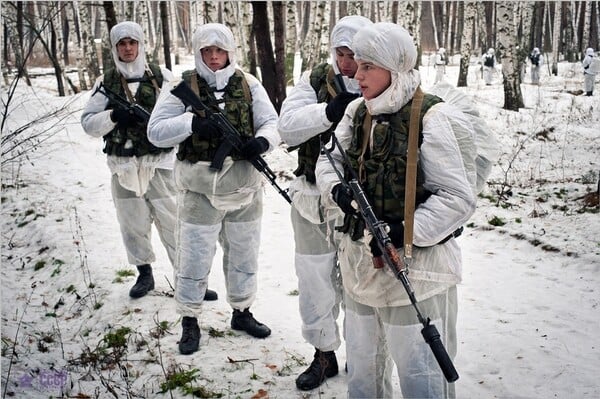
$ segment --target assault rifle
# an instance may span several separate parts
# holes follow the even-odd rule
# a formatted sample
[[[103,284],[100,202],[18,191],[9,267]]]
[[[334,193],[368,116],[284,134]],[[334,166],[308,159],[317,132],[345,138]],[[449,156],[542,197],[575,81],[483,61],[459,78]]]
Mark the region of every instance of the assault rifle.
[[[327,157],[344,188],[351,192],[366,226],[376,241],[385,262],[398,280],[402,283],[415,310],[419,321],[423,326],[421,332],[425,340],[429,345],[444,375],[448,382],[455,382],[459,376],[440,338],[440,334],[429,318],[425,318],[421,313],[418,307],[414,291],[407,276],[410,259],[406,257],[402,259],[387,232],[387,224],[377,218],[359,182],[357,175],[350,165],[347,155],[334,134],[331,135],[332,146],[329,150],[321,142],[321,150]],[[347,181],[337,168],[330,153],[336,146],[339,150],[344,161],[351,173],[351,180]]]
[[[132,117],[133,117],[141,124],[147,124],[151,114],[145,109],[138,104],[134,103],[133,104],[128,101],[117,93],[113,91],[100,82],[97,88],[92,95],[92,96],[99,92],[108,98],[110,102],[116,104],[118,108],[128,110]]]
[[[208,119],[217,124],[224,137],[225,141],[218,149],[210,168],[214,170],[220,170],[225,156],[233,149],[240,151],[245,142],[235,128],[223,114],[218,109],[214,110],[205,105],[201,100],[185,81],[181,81],[170,93],[179,98],[186,106],[191,106],[194,111],[203,111]],[[273,171],[269,167],[265,160],[260,155],[248,161],[267,178],[272,185],[287,202],[291,204],[291,200],[286,191],[281,188],[276,182],[276,177]]]

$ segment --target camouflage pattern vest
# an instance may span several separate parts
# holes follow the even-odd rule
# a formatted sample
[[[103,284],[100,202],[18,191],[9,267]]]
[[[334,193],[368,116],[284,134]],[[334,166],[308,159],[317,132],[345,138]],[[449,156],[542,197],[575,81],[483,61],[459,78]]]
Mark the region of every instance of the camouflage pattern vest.
[[[105,142],[103,152],[109,155],[130,157],[135,156],[139,157],[145,155],[171,151],[173,148],[159,148],[150,143],[147,137],[147,124],[124,128],[122,127],[116,127],[110,132],[103,137]],[[140,81],[137,91],[134,96],[135,102],[149,112],[152,112],[154,106],[158,95],[155,88],[162,86],[163,78],[159,65],[149,64],[150,71],[145,72],[143,80]],[[127,98],[123,85],[122,76],[115,67],[107,70],[104,74],[103,84],[115,93],[119,93],[123,98]],[[112,109],[118,106],[110,101],[106,109]],[[151,82],[154,78],[157,87]],[[131,146],[126,144],[129,139],[131,142]]]
[[[294,173],[297,176],[306,176],[307,181],[313,184],[316,184],[315,171],[316,163],[320,153],[320,142],[328,143],[331,137],[331,133],[335,130],[337,123],[334,123],[329,129],[315,136],[298,146],[290,147],[289,152],[298,149],[298,166]],[[337,95],[333,81],[334,75],[334,71],[331,65],[327,63],[323,63],[312,69],[310,76],[310,83],[317,96],[318,103],[327,103]]]
[[[205,79],[199,76],[195,70],[188,70],[183,73],[182,78],[208,107],[218,112],[222,112],[227,119],[244,139],[254,137],[255,133],[253,123],[252,98],[249,86],[242,71],[238,70],[231,76],[224,90],[224,94],[221,100],[217,100],[214,94],[216,90],[208,85]],[[180,144],[177,156],[178,160],[182,161],[186,160],[192,163],[203,161],[209,162],[213,160],[217,150],[223,141],[223,137],[216,137],[209,140],[200,139],[193,134]],[[229,155],[235,160],[245,159],[234,148]],[[224,101],[225,105],[223,111],[218,105]],[[199,112],[199,117],[205,117],[204,112]]]
[[[352,140],[347,152],[351,168],[358,173],[362,187],[378,218],[388,223],[400,223],[404,220],[405,182],[410,111],[412,100],[395,113],[379,115],[372,121],[364,102],[358,107],[353,119],[353,129]],[[355,241],[363,236],[364,225],[362,218],[358,219],[346,216],[341,231],[350,234]],[[434,105],[444,100],[436,96],[425,93],[419,120],[419,147],[422,142],[422,122],[424,114]],[[417,171],[416,205],[422,203],[432,194],[423,188],[423,174],[419,167]],[[371,129],[371,122],[377,123],[373,130],[372,149],[367,145],[368,133]],[[351,179],[351,174],[346,165],[345,172],[346,179]],[[365,153],[361,157],[364,148]]]

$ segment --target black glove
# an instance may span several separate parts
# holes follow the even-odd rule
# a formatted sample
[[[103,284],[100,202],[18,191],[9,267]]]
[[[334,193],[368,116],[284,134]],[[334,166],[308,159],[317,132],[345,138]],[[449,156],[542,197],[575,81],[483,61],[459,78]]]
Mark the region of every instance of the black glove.
[[[119,127],[130,127],[135,125],[139,122],[132,110],[123,108],[116,108],[111,111],[110,116],[111,121],[116,122]]]
[[[359,97],[359,94],[352,93],[346,92],[342,92],[335,97],[327,104],[326,111],[326,115],[329,120],[334,123],[338,123],[342,118],[345,110],[348,104],[355,99]]]
[[[337,183],[332,189],[332,195],[333,199],[338,205],[345,214],[355,215],[357,211],[352,205],[353,198],[352,194],[349,189],[344,187],[342,183]]]
[[[248,160],[251,160],[262,154],[268,150],[269,146],[269,142],[265,138],[261,137],[257,137],[251,139],[244,144],[240,150],[243,157]]]
[[[192,121],[192,133],[202,140],[209,140],[213,138],[219,137],[222,135],[219,127],[216,123],[209,119],[205,118],[201,118],[195,114]]]
[[[388,234],[394,246],[398,248],[403,246],[404,234],[404,227],[402,223],[393,223],[388,225],[389,230]],[[378,257],[383,255],[378,245],[377,240],[373,237],[369,243],[369,244],[373,257]]]

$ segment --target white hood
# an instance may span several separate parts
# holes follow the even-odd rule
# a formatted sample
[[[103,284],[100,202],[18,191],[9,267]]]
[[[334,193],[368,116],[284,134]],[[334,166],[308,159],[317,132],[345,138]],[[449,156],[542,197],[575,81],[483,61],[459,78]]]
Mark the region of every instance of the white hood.
[[[362,16],[352,15],[354,16],[347,16],[342,18],[335,24],[330,37],[331,46],[330,46],[332,65],[335,74],[340,74],[340,72],[336,60],[336,48],[341,47],[347,47],[352,50],[352,40],[357,31],[363,27],[374,23],[367,18]],[[358,82],[354,79],[344,76],[343,77],[344,83],[349,90],[358,92],[359,90]]]
[[[230,78],[234,73],[237,66],[235,53],[236,51],[236,46],[233,34],[229,28],[224,25],[216,23],[210,23],[201,26],[195,30],[192,40],[192,44],[194,53],[196,70],[199,75],[206,80],[210,87],[214,87],[218,90],[222,90],[227,84]],[[210,69],[202,60],[201,49],[210,46],[216,46],[228,52],[229,65],[222,69],[215,72]]]
[[[144,75],[146,63],[144,44],[144,37],[142,27],[137,23],[129,21],[125,21],[118,24],[113,27],[110,32],[111,50],[114,62],[117,69],[126,79],[133,78],[139,78]],[[136,40],[138,43],[138,54],[136,58],[133,62],[127,63],[120,61],[119,58],[116,47],[118,42],[125,38],[130,38]]]
[[[354,37],[354,45],[355,59],[370,62],[389,71],[391,75],[391,85],[376,98],[365,101],[367,108],[372,115],[395,112],[410,101],[420,83],[420,76],[418,71],[414,69],[417,59],[417,51],[412,38],[408,32],[397,24],[382,22],[362,28]]]

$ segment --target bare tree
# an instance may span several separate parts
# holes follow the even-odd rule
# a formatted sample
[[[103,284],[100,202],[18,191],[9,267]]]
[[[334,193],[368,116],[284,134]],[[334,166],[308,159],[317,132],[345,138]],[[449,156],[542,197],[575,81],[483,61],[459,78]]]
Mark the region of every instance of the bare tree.
[[[477,10],[476,2],[469,1],[464,3],[464,18],[461,43],[461,55],[458,80],[457,85],[459,87],[466,87],[467,85],[468,70],[472,51],[471,41],[475,30],[475,18]]]
[[[561,3],[556,2],[554,5],[555,12],[554,13],[554,18],[552,40],[552,75],[558,75],[558,59],[560,39],[560,28],[562,16],[562,10]]]
[[[498,50],[502,64],[502,68],[504,91],[504,103],[503,108],[508,110],[517,111],[524,106],[523,98],[520,87],[520,71],[517,59],[517,39],[515,17],[515,2],[506,1],[498,3],[497,11],[498,43]]]
[[[159,5],[160,7],[160,16],[162,28],[163,46],[163,51],[165,66],[167,69],[172,70],[170,51],[171,42],[170,37],[169,20],[169,16],[168,5],[166,1],[161,1]]]
[[[271,40],[267,7],[267,2],[259,1],[252,2],[253,16],[253,28],[255,35],[256,43],[262,44],[256,48],[261,71],[262,83],[266,90],[272,103],[276,105],[278,101],[277,94],[276,72],[275,61],[272,42]]]
[[[279,1],[272,1],[273,12],[274,28],[275,52],[275,95],[276,101],[274,105],[278,113],[282,103],[286,97],[286,64],[285,66],[286,54],[285,46],[286,42],[286,36],[285,18],[286,8],[283,2]]]
[[[86,60],[86,70],[88,74],[89,86],[91,87],[96,79],[100,76],[100,70],[92,26],[91,5],[88,3],[77,2],[77,7],[79,14],[80,27],[81,29],[82,44],[80,48],[82,59]]]

